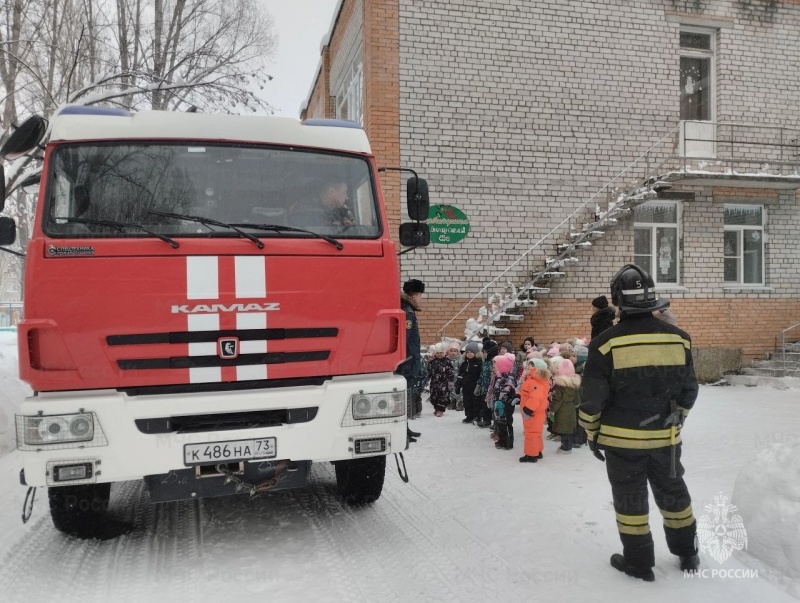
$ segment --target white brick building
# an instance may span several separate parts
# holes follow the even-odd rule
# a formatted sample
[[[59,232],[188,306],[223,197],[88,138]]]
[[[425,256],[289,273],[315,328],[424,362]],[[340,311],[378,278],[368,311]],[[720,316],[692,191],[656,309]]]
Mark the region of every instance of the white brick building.
[[[603,214],[619,192],[631,191],[648,178],[665,177],[672,186],[610,228],[590,248],[573,254],[579,259],[521,321],[507,324],[514,342],[531,333],[540,342],[589,333],[590,299],[608,291],[608,280],[622,264],[636,260],[650,269],[698,348],[734,348],[752,359],[775,347],[778,332],[800,321],[800,210],[798,203],[800,148],[800,2],[773,0],[592,0],[461,0],[448,2],[412,0],[342,0],[306,108],[307,114],[361,118],[382,162],[417,168],[429,181],[433,203],[454,205],[470,217],[470,236],[455,245],[436,245],[402,257],[403,275],[424,279],[430,292],[421,319],[424,341],[463,334],[465,320],[487,299],[485,293],[443,331],[442,327],[479,291],[533,246],[533,250],[488,290],[501,291],[509,280],[523,286],[585,223],[592,222],[597,204]],[[388,188],[393,219],[401,221],[400,190],[392,179]],[[397,73],[398,94],[374,83],[379,75]],[[343,100],[351,106],[360,86],[359,114],[342,113]]]

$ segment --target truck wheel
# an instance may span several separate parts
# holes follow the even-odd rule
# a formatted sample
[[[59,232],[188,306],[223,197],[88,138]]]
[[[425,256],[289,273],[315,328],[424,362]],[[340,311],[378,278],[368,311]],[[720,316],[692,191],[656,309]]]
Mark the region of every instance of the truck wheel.
[[[350,505],[357,505],[375,502],[381,495],[385,474],[386,460],[385,456],[372,457],[335,462],[335,467],[338,491],[344,502]]]
[[[51,517],[54,525],[60,532],[85,538],[96,537],[103,532],[110,495],[110,483],[103,483],[72,486],[63,486],[48,489],[48,494]]]

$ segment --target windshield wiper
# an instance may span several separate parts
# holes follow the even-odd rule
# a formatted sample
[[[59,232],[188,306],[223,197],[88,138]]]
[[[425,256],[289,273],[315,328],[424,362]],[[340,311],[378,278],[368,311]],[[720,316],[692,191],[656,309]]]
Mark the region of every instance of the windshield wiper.
[[[108,220],[90,219],[85,218],[54,216],[52,220],[63,220],[68,222],[104,226],[114,229],[121,232],[126,228],[131,228],[140,230],[168,243],[174,248],[179,248],[179,243],[173,239],[165,235],[155,232],[140,224]]]
[[[153,211],[149,211],[148,214],[166,217],[198,223],[209,226],[216,226],[230,229],[236,232],[241,236],[255,243],[259,249],[264,249],[264,244],[257,237],[240,229],[235,225],[230,224],[205,217],[167,212]]]
[[[239,223],[235,223],[230,226],[233,226],[247,228],[252,228],[262,230],[268,230],[276,232],[293,232],[309,234],[316,238],[318,238],[336,246],[337,250],[343,250],[343,245],[338,240],[332,237],[320,234],[310,230],[287,226],[274,224],[261,224]]]

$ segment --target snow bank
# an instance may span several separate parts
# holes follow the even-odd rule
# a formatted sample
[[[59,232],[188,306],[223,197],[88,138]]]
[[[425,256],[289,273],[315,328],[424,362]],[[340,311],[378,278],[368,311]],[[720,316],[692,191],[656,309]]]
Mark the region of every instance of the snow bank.
[[[732,500],[738,508],[746,530],[748,539],[747,554],[755,558],[771,569],[764,575],[782,584],[795,596],[800,597],[800,539],[798,529],[800,525],[800,435],[788,441],[775,443],[759,453],[738,474]]]
[[[16,445],[15,436],[14,417],[23,399],[31,394],[30,389],[18,379],[17,332],[0,331],[0,456],[4,455],[15,449]]]

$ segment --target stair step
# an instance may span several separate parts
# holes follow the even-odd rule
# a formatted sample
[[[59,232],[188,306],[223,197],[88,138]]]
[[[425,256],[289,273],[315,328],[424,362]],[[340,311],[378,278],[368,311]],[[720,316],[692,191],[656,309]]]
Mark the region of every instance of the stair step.
[[[800,368],[795,369],[787,367],[786,372],[781,368],[764,368],[748,367],[741,370],[742,375],[761,376],[766,376],[781,377],[785,376],[800,377]]]
[[[520,293],[527,291],[533,294],[546,294],[550,292],[550,289],[545,287],[539,287],[531,285],[523,288]]]
[[[591,223],[583,223],[583,233],[610,226],[615,226],[618,224],[618,220],[616,218],[609,215],[609,216],[604,217],[595,222]]]
[[[609,217],[625,216],[631,213],[631,209],[623,207],[616,207],[609,212]]]
[[[524,320],[525,316],[520,314],[510,314],[505,312],[500,314],[496,317],[496,320],[501,321],[512,321],[516,322]]]
[[[578,243],[567,243],[558,244],[557,248],[560,254],[568,249],[589,249],[593,244],[589,241],[583,241]]]
[[[732,385],[759,386],[766,386],[784,390],[800,388],[800,378],[796,377],[782,377],[784,378],[749,375],[742,375],[732,374],[723,376],[724,381]]]
[[[789,351],[788,348],[785,355],[787,362],[791,361],[796,362],[800,361],[800,352]],[[781,350],[778,350],[769,352],[769,360],[782,361],[783,355]]]
[[[546,258],[545,261],[545,267],[549,269],[550,268],[560,268],[566,266],[570,266],[579,264],[579,259],[574,257],[565,257],[560,259]]]
[[[573,240],[580,237],[584,237],[590,239],[594,239],[603,237],[606,234],[602,231],[598,230],[593,230],[586,232],[571,232],[569,237]]]
[[[757,360],[752,363],[751,368],[779,369],[783,369],[784,364],[780,357],[768,360]],[[800,359],[790,359],[787,354],[787,357],[785,365],[787,369],[800,369]]]
[[[501,327],[497,327],[490,325],[485,328],[485,329],[488,336],[503,335],[510,335],[510,329]]]
[[[538,300],[528,299],[522,300],[517,300],[513,303],[512,307],[517,308],[535,308],[538,304]]]
[[[555,271],[547,271],[542,273],[540,277],[542,279],[559,279],[565,277],[567,273]]]

